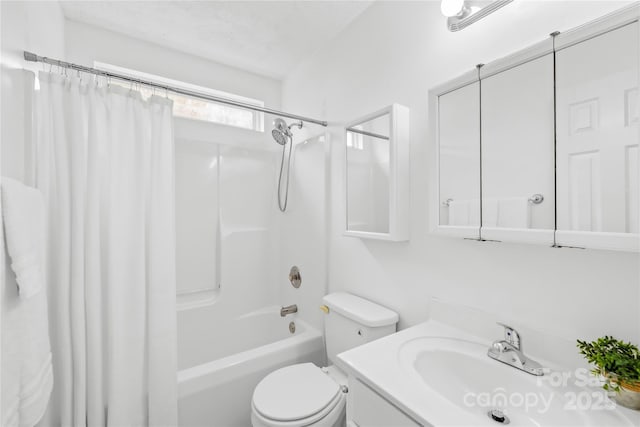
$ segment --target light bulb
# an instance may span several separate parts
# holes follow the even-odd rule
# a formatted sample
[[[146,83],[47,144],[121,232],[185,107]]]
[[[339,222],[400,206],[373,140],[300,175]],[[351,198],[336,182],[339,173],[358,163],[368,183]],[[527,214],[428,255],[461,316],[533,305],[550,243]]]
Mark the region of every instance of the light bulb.
[[[444,16],[449,17],[455,16],[459,14],[463,9],[465,0],[442,0],[441,5],[441,11]]]

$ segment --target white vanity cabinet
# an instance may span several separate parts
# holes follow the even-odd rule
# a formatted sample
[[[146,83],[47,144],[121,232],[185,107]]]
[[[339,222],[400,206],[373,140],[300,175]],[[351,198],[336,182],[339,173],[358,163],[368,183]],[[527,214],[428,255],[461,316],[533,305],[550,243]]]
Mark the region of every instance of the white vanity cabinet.
[[[415,427],[423,425],[415,421],[401,410],[354,376],[349,376],[349,390],[347,404],[347,427]]]
[[[639,89],[640,35],[639,31],[640,5],[637,3],[570,31],[552,34],[547,40],[490,63],[430,91],[430,120],[437,161],[431,211],[432,230],[453,236],[484,240],[536,243],[552,246],[631,251],[640,252],[640,210]]]

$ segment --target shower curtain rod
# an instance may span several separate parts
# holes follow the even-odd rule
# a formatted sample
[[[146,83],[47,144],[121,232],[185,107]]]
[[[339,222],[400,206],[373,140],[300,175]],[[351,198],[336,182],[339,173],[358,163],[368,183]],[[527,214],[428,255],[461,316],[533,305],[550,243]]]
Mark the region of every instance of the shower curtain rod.
[[[115,73],[105,71],[59,60],[40,56],[30,52],[24,51],[24,60],[31,62],[39,62],[60,67],[121,80],[161,89],[179,94],[242,108],[287,118],[315,124],[326,127],[328,122],[276,110],[264,107],[261,107],[229,99],[218,97],[167,85],[164,85]]]

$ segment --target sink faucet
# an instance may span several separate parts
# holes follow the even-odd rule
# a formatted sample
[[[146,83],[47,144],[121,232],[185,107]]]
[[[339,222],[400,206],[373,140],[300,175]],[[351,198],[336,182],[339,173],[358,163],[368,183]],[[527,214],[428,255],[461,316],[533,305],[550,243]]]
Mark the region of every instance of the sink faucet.
[[[502,340],[495,341],[489,349],[487,353],[489,357],[533,375],[540,376],[544,374],[542,365],[526,356],[522,353],[520,336],[515,329],[502,323],[497,323],[504,328],[505,338]]]
[[[280,313],[281,317],[285,317],[286,315],[296,313],[298,310],[297,305],[293,304],[293,305],[286,306],[281,308]]]

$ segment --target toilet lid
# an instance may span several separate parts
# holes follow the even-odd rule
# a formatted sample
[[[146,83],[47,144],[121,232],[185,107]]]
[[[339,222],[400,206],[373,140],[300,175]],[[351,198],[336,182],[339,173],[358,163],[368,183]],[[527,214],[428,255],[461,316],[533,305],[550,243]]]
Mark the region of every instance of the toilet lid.
[[[310,417],[319,412],[332,402],[340,391],[339,385],[319,368],[311,363],[304,363],[290,366],[276,370],[265,377],[255,388],[253,396],[253,405],[260,414],[269,419],[279,421],[293,421]]]

